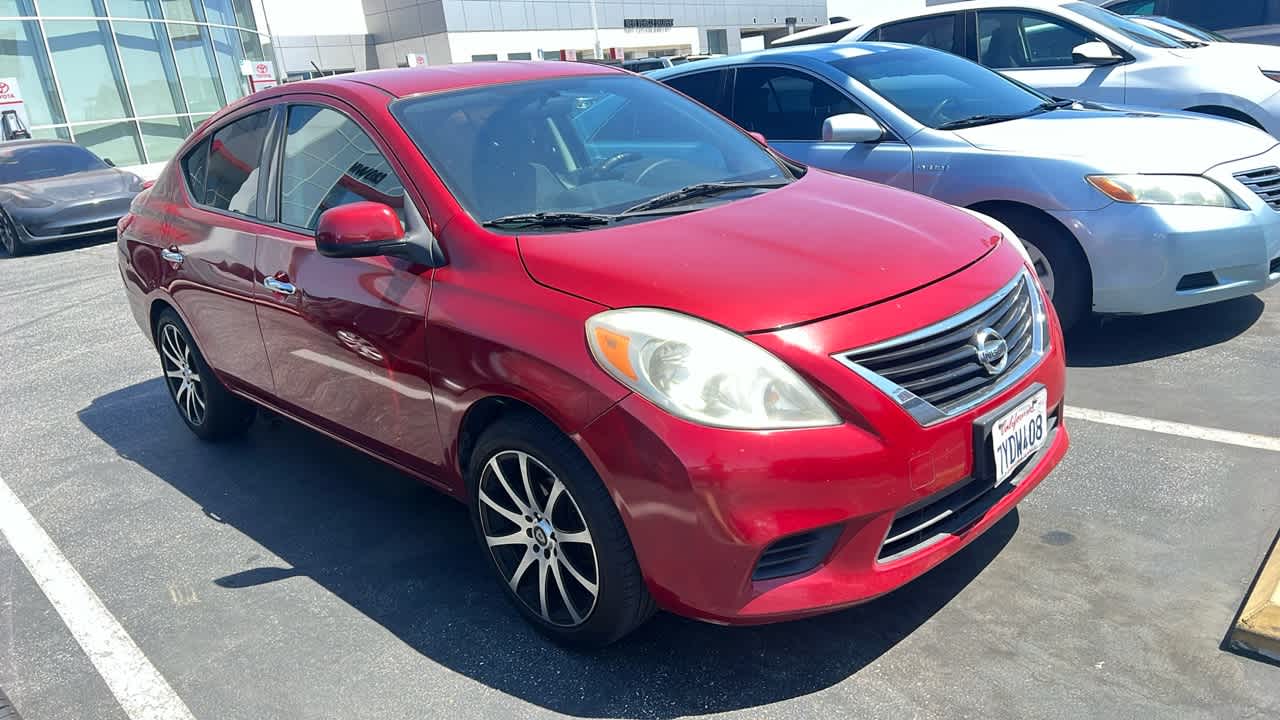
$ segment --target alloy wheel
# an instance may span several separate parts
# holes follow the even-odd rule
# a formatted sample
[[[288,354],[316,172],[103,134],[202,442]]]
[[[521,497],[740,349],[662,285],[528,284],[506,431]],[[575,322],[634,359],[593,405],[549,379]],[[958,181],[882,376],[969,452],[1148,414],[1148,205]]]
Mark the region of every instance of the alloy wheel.
[[[478,485],[478,498],[481,529],[495,565],[515,596],[534,614],[549,624],[561,627],[576,627],[586,621],[595,607],[599,590],[599,567],[595,546],[581,510],[564,482],[542,463],[527,453],[515,450],[494,453],[484,467]]]
[[[1055,282],[1053,269],[1045,255],[1033,243],[1027,242],[1024,245],[1031,260],[1039,281],[1051,301],[1054,297],[1054,288]]]
[[[12,255],[16,247],[16,231],[7,215],[0,210],[0,243],[8,253]]]
[[[179,331],[176,325],[167,324],[162,328],[160,348],[165,380],[180,411],[191,424],[198,426],[203,424],[206,416],[206,397],[204,383],[194,362],[193,352],[190,345]]]

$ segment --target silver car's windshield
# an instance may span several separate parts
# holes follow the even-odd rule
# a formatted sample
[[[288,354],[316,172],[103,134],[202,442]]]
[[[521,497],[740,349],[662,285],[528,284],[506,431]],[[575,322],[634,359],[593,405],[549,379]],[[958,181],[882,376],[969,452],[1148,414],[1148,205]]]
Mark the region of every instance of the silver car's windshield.
[[[1072,2],[1063,6],[1064,8],[1115,31],[1136,42],[1151,47],[1175,49],[1184,47],[1184,44],[1172,37],[1103,8],[1083,2]]]
[[[832,65],[872,90],[922,124],[934,128],[944,128],[951,124],[977,118],[990,122],[1033,114],[1046,108],[1049,98],[973,62],[949,53],[923,48],[904,48],[875,52],[834,61]]]

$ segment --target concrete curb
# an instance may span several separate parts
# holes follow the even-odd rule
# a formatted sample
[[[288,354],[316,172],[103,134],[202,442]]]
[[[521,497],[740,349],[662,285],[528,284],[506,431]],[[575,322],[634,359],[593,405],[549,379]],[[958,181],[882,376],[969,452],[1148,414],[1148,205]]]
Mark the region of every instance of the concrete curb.
[[[1278,538],[1264,562],[1251,592],[1228,638],[1231,648],[1280,662],[1280,536]]]

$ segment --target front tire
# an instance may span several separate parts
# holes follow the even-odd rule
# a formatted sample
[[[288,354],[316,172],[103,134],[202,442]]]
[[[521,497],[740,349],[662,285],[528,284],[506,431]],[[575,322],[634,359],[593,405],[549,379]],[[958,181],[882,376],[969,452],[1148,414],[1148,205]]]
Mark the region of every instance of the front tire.
[[[7,213],[0,207],[0,244],[11,257],[17,257],[24,254],[27,249],[25,244],[21,239],[16,225]]]
[[[555,642],[572,647],[597,648],[613,643],[645,622],[655,611],[623,522],[600,477],[575,445],[547,420],[530,414],[504,417],[485,432],[477,442],[468,471],[471,513],[475,531],[508,598],[531,624]]]
[[[242,436],[252,423],[256,415],[256,407],[251,403],[231,393],[218,379],[201,354],[186,326],[172,309],[165,309],[158,319],[155,338],[166,385],[180,415],[190,430],[203,440],[215,442]]]

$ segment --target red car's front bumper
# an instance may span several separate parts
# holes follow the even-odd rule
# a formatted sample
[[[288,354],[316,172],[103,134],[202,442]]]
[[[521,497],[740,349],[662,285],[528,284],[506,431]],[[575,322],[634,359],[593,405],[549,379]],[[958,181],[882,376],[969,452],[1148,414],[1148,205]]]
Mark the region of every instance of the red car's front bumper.
[[[993,525],[1049,474],[1066,452],[1069,441],[1061,416],[1065,377],[1061,335],[1053,319],[1048,351],[1034,369],[981,405],[936,424],[923,427],[884,394],[828,356],[828,350],[859,346],[902,314],[945,317],[947,308],[963,308],[990,292],[991,284],[966,273],[891,304],[754,339],[826,389],[849,421],[835,427],[771,432],[746,432],[703,427],[673,417],[637,395],[629,396],[577,435],[576,440],[602,474],[621,511],[652,593],[663,608],[716,623],[751,624],[798,618],[867,601],[902,586],[944,561]],[[1049,414],[1057,420],[1043,449],[1012,478],[968,506],[944,533],[900,554],[889,553],[885,542],[895,519],[947,497],[959,497],[973,474],[974,421],[1030,393],[1037,384],[1047,389]],[[835,540],[816,569],[774,579],[752,580],[762,556],[776,541],[825,528]]]

